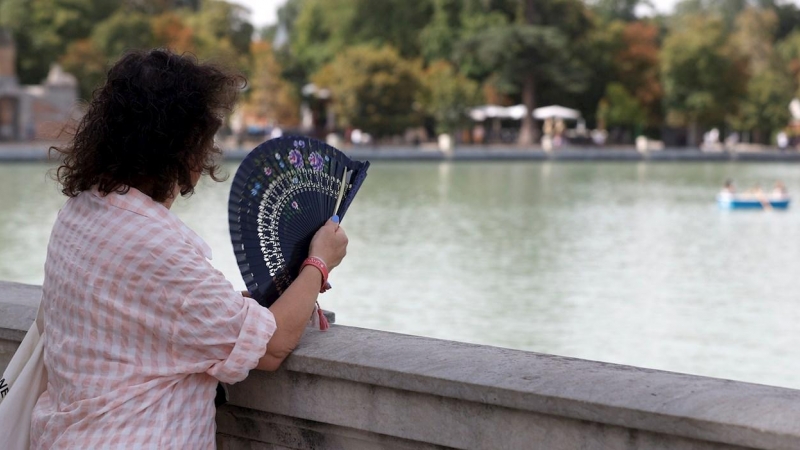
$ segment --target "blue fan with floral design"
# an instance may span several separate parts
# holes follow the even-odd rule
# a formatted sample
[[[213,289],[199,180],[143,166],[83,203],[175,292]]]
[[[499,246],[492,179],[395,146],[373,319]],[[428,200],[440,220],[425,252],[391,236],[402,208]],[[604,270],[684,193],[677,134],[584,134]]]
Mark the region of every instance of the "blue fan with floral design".
[[[366,176],[369,162],[353,161],[340,151],[322,142],[305,137],[289,136],[266,141],[251,151],[241,164],[233,180],[229,200],[229,226],[234,251],[242,276],[251,295],[262,305],[268,307],[285,291],[298,274],[302,263],[308,255],[310,242],[317,230],[336,213],[342,219]]]

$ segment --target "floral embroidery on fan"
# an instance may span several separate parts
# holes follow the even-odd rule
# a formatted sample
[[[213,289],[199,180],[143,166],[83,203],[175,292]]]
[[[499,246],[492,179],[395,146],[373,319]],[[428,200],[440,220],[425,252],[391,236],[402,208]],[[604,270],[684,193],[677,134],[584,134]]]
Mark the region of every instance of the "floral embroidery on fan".
[[[280,168],[283,169],[285,168],[285,165],[283,161],[282,160],[279,164]]]
[[[279,159],[280,161],[281,157],[279,153],[275,153],[275,157],[278,161]]]
[[[288,153],[288,158],[289,162],[297,168],[302,168],[304,164],[302,154],[297,149],[293,149]]]
[[[272,169],[270,167],[266,167],[265,169],[264,167],[264,172],[266,176],[270,176],[272,173]]]
[[[299,181],[298,177],[293,177],[292,180],[293,184],[298,184],[299,182]]]
[[[308,159],[309,163],[314,170],[318,171],[322,170],[323,166],[323,160],[320,154],[316,152],[312,152],[308,157]]]
[[[327,163],[330,159],[328,155],[325,155],[324,159]]]
[[[304,148],[305,146],[305,142],[301,140],[294,140],[293,143],[295,147],[299,147]]]
[[[251,195],[254,196],[258,195],[261,185],[260,183],[256,182],[251,190]]]
[[[295,201],[294,200],[291,204],[291,205],[295,210],[299,210],[299,206],[297,202]]]

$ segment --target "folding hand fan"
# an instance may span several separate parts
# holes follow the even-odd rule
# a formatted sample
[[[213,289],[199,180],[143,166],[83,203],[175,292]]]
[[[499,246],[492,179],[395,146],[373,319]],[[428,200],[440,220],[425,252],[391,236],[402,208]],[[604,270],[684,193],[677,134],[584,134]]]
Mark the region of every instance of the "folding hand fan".
[[[289,136],[266,141],[251,151],[241,164],[233,180],[229,200],[229,225],[234,252],[243,278],[250,293],[262,305],[268,307],[285,291],[298,274],[302,263],[308,255],[310,242],[317,230],[336,213],[342,219],[365,178],[370,162],[352,161],[340,151],[319,141],[303,137]]]

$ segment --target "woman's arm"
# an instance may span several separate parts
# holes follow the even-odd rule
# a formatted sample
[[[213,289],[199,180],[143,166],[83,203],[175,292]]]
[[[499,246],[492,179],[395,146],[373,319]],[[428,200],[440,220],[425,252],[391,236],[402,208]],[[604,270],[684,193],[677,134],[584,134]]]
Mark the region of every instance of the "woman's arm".
[[[301,270],[299,275],[290,286],[269,309],[274,315],[277,327],[275,332],[268,343],[266,353],[260,360],[256,368],[262,370],[275,371],[287,356],[296,348],[314,309],[322,281],[322,275],[315,267],[307,266]],[[309,254],[322,259],[330,270],[339,265],[345,255],[348,240],[344,230],[338,226],[338,216],[335,222],[331,219],[317,232],[311,242]]]
[[[269,309],[273,313],[276,323],[276,330],[267,345],[266,354],[259,361],[257,368],[262,370],[273,371],[277,369],[282,362],[294,349],[298,343],[313,311],[319,293],[319,289],[322,281],[322,274],[315,268],[306,265],[302,270],[299,276]]]

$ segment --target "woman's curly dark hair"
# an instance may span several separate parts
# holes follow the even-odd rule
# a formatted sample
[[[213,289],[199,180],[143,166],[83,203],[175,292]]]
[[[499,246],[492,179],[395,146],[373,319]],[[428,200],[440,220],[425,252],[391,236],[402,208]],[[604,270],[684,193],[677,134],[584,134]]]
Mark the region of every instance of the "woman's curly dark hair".
[[[201,64],[192,56],[174,54],[167,49],[126,53],[109,71],[106,83],[96,90],[85,114],[78,125],[73,137],[67,145],[50,149],[62,154],[62,162],[56,171],[56,177],[61,184],[65,195],[72,197],[96,185],[103,195],[113,192],[125,193],[134,186],[158,202],[163,202],[173,196],[175,185],[179,186],[181,195],[187,196],[194,192],[192,174],[207,174],[218,182],[216,159],[222,152],[214,143],[214,136],[222,124],[223,113],[232,109],[239,91],[246,83],[244,77],[211,64]]]

